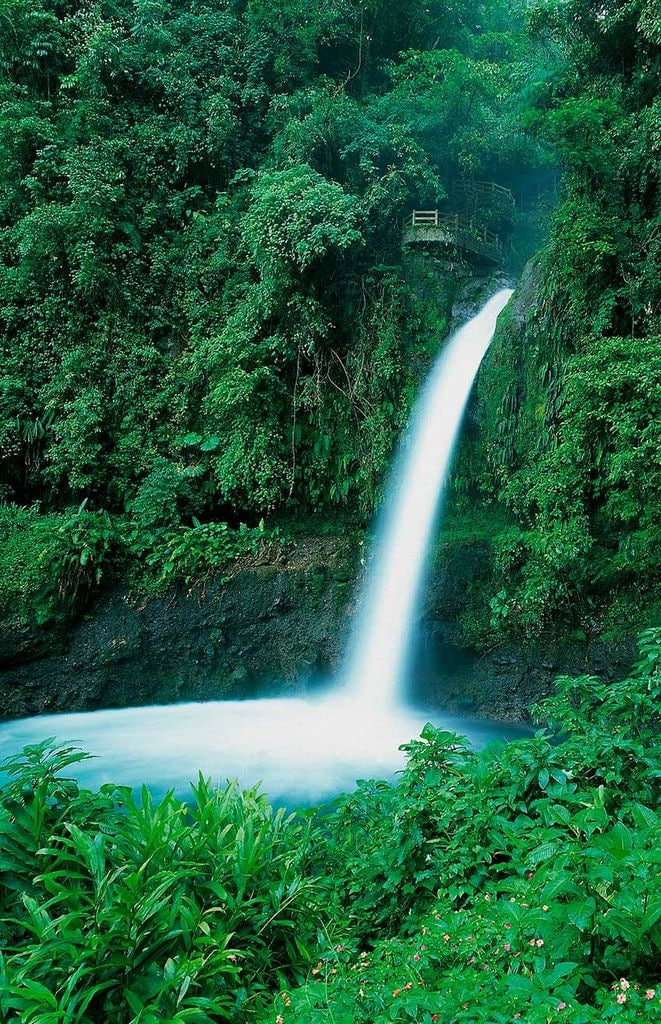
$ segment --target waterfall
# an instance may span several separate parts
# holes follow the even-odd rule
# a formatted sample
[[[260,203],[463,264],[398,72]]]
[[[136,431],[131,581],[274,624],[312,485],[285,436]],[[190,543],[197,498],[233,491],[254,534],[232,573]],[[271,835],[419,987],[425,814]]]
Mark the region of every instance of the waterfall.
[[[346,675],[351,695],[358,703],[369,703],[370,707],[389,708],[402,702],[408,673],[413,629],[431,544],[449,474],[462,419],[476,374],[493,336],[498,316],[513,292],[504,288],[491,297],[477,315],[451,336],[436,361],[418,399],[406,437],[402,443],[386,491],[386,500],[378,522],[372,565],[364,582],[357,625],[350,646]]]
[[[183,793],[200,772],[222,784],[226,778],[237,778],[243,786],[262,781],[271,800],[293,805],[320,802],[352,787],[358,777],[389,778],[404,765],[401,743],[419,734],[427,719],[427,712],[402,708],[412,630],[435,522],[462,416],[477,370],[493,334],[497,317],[511,294],[501,291],[447,342],[423,390],[393,472],[379,526],[373,564],[364,587],[361,613],[349,651],[348,666],[343,675],[351,685],[336,686],[319,697],[227,701],[130,708],[50,716],[0,723],[0,760],[29,745],[54,737],[62,744],[73,743],[94,754],[96,759],[75,766],[74,773],[83,784],[94,787],[107,782],[137,787],[146,782],[156,793],[171,787]],[[520,730],[497,723],[467,721],[444,714],[434,716],[435,722],[465,735],[479,745],[492,738],[519,734]]]

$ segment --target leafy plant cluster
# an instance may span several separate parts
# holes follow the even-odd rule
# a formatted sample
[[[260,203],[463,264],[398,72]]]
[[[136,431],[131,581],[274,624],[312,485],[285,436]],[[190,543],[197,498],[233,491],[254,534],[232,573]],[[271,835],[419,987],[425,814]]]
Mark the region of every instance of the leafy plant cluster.
[[[0,1015],[26,1024],[251,1021],[267,1024],[371,1024],[452,1021],[468,1024],[650,1022],[658,1018],[661,915],[659,884],[658,746],[661,632],[652,629],[641,636],[639,661],[630,678],[612,685],[591,677],[558,680],[558,694],[536,713],[545,726],[535,737],[475,752],[458,736],[429,727],[407,749],[408,765],[397,785],[368,781],[320,815],[274,813],[255,791],[215,790],[200,779],[187,804],[169,794],[161,802],[108,785],[90,794],[64,776],[80,753],[31,747],[4,767],[8,777],[0,792]]]
[[[70,611],[100,582],[105,564],[116,541],[116,533],[109,516],[103,511],[89,512],[84,501],[76,512],[41,515],[36,510],[0,505],[0,615],[41,624]]]
[[[191,802],[183,803],[171,795],[156,803],[145,789],[138,797],[109,785],[96,794],[81,792],[60,774],[82,756],[71,750],[49,751],[42,747],[31,749],[8,769],[12,780],[2,788],[1,836],[0,1012],[2,1019],[32,1021],[182,1022],[251,1018],[265,991],[300,978],[309,943],[315,940],[321,885],[308,875],[309,825],[280,811],[274,815],[264,797],[253,791],[240,793],[235,786],[216,791],[201,779],[193,789]]]
[[[253,528],[243,524],[232,526],[224,522],[201,522],[194,516],[192,523],[150,524],[148,528],[138,526],[130,515],[110,515],[104,511],[89,511],[85,500],[76,511],[43,513],[37,507],[27,508],[0,504],[0,617],[8,636],[15,628],[22,631],[45,625],[65,622],[81,610],[106,577],[116,578],[119,568],[130,572],[130,578],[143,592],[158,591],[169,584],[198,582],[223,572],[241,555],[255,555],[286,542],[279,528],[266,528],[263,521]]]

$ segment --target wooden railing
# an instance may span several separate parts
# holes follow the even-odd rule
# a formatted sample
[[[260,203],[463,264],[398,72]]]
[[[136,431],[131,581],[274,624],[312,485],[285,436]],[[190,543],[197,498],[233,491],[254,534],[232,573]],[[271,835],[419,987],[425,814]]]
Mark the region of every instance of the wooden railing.
[[[503,200],[509,204],[515,205],[515,201],[514,196],[511,190],[492,181],[477,181],[473,179],[465,178],[457,178],[453,180],[451,188],[453,195],[463,195],[481,199],[489,200],[495,197]]]
[[[444,213],[437,210],[414,210],[408,223],[405,227],[404,241],[408,243],[423,241],[437,242],[441,244],[454,244],[459,248],[486,257],[493,262],[502,262],[502,246],[499,236],[470,219],[456,214]]]
[[[413,227],[426,225],[439,226],[439,218],[445,216],[437,210],[414,210],[411,219],[411,225]]]

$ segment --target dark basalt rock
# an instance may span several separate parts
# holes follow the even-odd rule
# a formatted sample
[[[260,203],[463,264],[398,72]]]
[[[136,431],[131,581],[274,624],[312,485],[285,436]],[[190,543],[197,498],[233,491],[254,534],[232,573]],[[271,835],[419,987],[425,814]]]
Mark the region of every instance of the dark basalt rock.
[[[424,622],[423,631],[426,642],[418,686],[418,695],[421,699],[438,704],[452,713],[521,722],[530,722],[529,706],[542,701],[553,693],[558,676],[598,675],[607,680],[614,680],[625,677],[636,657],[635,641],[579,643],[560,637],[547,636],[525,647],[502,649],[477,655],[449,643],[434,642],[436,622]]]
[[[299,689],[304,679],[330,673],[340,657],[358,552],[353,543],[332,537],[302,541],[290,552],[265,565],[246,558],[232,566],[230,578],[220,578],[187,589],[179,585],[166,595],[138,600],[118,587],[102,597],[87,616],[63,633],[51,634],[47,645],[42,635],[36,636],[32,654],[24,644],[20,651],[8,650],[0,669],[0,717],[15,717],[53,711],[69,711],[184,700],[201,700],[247,696],[269,680],[277,681],[279,691]]]
[[[232,568],[230,578],[219,578],[188,589],[178,585],[165,595],[139,600],[118,588],[106,594],[84,618],[66,631],[39,637],[33,653],[24,645],[0,666],[0,717],[12,718],[34,714],[181,701],[249,697],[276,687],[278,692],[300,692],[317,678],[331,676],[340,662],[353,611],[360,548],[353,541],[337,538],[308,538],[266,563],[245,558]],[[481,655],[462,646],[458,622],[476,565],[485,557],[483,541],[447,548],[429,586],[422,624],[415,693],[419,699],[457,714],[526,721],[528,706],[552,692],[556,675],[592,673],[615,679],[625,673],[634,657],[634,644],[579,644],[550,636],[527,648],[505,647]]]

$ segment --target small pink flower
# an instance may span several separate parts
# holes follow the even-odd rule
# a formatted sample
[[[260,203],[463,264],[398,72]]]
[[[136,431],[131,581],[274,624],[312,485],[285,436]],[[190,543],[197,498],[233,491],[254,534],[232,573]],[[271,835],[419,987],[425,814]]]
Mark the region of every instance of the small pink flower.
[[[622,992],[617,995],[617,1003],[621,1005],[625,1004],[627,1000],[627,998],[626,994]]]
[[[340,953],[343,952],[343,948],[344,948],[341,944],[334,947],[336,948],[336,952]]]
[[[503,947],[503,948],[505,952],[509,952],[511,951],[511,947],[510,943],[506,943]]]
[[[276,1020],[275,1024],[284,1024],[284,1019],[281,1014],[276,1017]]]
[[[504,925],[505,929],[510,929],[511,927],[511,923],[506,921]]]
[[[625,978],[621,978],[620,981],[620,985],[623,991],[627,991],[630,987],[630,983]]]
[[[537,947],[540,948],[544,946],[544,940],[540,938],[541,939],[537,939],[535,944],[536,944]]]
[[[655,996],[655,989],[646,989],[645,995],[647,1000],[652,1000]]]
[[[446,943],[450,941],[450,936],[449,934],[445,934],[444,936],[443,934],[443,939]]]
[[[557,1011],[561,1011],[565,1009],[567,1004],[564,1002],[560,1002],[557,1007]]]
[[[419,954],[415,954],[413,958],[413,960],[417,962],[418,961],[420,960],[420,956]]]

